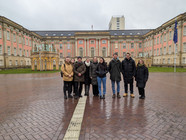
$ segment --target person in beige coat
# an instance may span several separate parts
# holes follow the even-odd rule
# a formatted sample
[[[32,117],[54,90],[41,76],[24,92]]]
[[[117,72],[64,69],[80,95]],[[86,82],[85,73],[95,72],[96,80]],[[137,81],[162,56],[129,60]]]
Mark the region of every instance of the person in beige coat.
[[[70,57],[67,56],[65,59],[65,63],[61,66],[61,70],[63,74],[63,78],[64,84],[63,88],[64,92],[64,98],[67,99],[67,96],[66,91],[68,91],[68,98],[72,98],[71,91],[72,93],[72,84],[74,72],[73,71],[73,66],[70,61]]]

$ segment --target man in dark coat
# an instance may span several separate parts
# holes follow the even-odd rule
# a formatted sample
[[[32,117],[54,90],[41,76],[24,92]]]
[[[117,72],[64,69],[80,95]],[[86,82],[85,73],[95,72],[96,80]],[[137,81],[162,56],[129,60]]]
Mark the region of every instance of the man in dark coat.
[[[95,57],[94,56],[93,61],[90,65],[90,71],[89,69],[90,75],[92,86],[93,95],[96,96],[100,95],[99,94],[98,86],[97,77],[96,68],[97,70],[98,62],[97,57]]]
[[[86,69],[85,65],[82,61],[82,57],[79,56],[77,59],[79,60],[74,64],[74,75],[75,89],[75,99],[79,98],[77,97],[82,97],[81,92],[82,92],[82,88],[85,78],[84,80],[84,75],[86,71]]]
[[[133,91],[133,83],[136,70],[136,66],[135,62],[131,57],[129,52],[128,54],[127,52],[126,57],[122,62],[122,72],[124,81],[125,93],[123,94],[123,98],[124,97],[128,96],[128,83],[130,86],[130,94],[133,99],[135,97]]]
[[[117,85],[117,97],[120,98],[120,89],[121,73],[121,63],[119,59],[118,58],[118,54],[116,53],[113,54],[113,59],[110,61],[108,69],[109,70],[111,82],[112,84],[113,98],[115,98],[115,81]]]

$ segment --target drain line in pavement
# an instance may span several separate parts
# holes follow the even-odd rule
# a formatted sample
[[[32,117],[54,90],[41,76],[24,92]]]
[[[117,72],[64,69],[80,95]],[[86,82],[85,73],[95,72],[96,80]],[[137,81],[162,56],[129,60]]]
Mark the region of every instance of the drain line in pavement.
[[[81,127],[81,126],[83,119],[85,108],[86,101],[87,97],[85,96],[84,95],[81,99],[80,97],[77,105],[75,109],[72,117],[67,130],[63,139],[64,140],[78,140],[80,135]],[[84,93],[83,91],[82,93]]]

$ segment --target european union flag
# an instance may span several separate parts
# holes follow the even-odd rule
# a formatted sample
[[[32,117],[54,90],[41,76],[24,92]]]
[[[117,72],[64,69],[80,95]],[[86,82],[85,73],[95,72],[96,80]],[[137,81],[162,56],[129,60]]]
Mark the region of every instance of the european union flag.
[[[175,44],[176,44],[178,40],[177,35],[177,20],[175,20],[175,24],[174,33],[173,40]]]

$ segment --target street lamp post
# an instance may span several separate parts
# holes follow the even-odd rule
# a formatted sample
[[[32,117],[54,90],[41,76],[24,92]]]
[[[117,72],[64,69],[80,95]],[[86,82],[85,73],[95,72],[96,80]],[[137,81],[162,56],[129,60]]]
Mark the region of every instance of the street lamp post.
[[[41,48],[40,46],[39,51],[40,63],[40,72],[41,70],[41,65],[42,67],[41,62]]]

